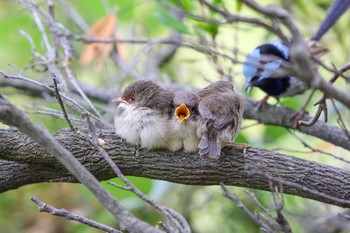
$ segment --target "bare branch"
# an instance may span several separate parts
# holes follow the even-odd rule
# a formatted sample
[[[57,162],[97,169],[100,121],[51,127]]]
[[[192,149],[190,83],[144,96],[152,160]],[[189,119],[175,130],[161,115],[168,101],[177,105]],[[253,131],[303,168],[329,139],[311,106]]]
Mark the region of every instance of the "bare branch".
[[[262,221],[261,220],[261,219],[249,210],[238,197],[237,195],[230,193],[223,183],[221,183],[221,187],[223,191],[224,196],[233,202],[241,209],[253,220],[260,226],[260,228],[262,231],[271,233],[273,232],[272,228]]]
[[[51,214],[57,216],[65,217],[66,219],[76,221],[84,224],[97,229],[111,233],[120,233],[122,232],[113,228],[98,222],[73,214],[68,211],[64,209],[58,209],[41,201],[34,197],[30,199],[39,207],[39,211],[42,212],[46,212]]]
[[[52,77],[54,84],[54,93],[57,100],[60,106],[65,119],[68,124],[70,128],[74,133],[75,129],[70,120],[66,111],[62,100],[58,89],[57,82],[55,78],[55,75],[52,76]]]
[[[47,85],[38,81],[28,78],[22,75],[23,74],[13,75],[7,74],[1,71],[0,70],[0,74],[3,78],[7,79],[7,78],[11,79],[20,80],[26,82],[30,84],[29,87],[39,86],[35,88],[36,90],[45,89],[45,92],[50,92],[52,96],[54,92],[54,89]],[[99,126],[103,126],[105,127],[109,125],[86,110],[74,100],[66,95],[60,92],[60,96],[64,99],[68,101],[67,102],[71,104],[70,107],[80,115],[89,114],[89,116],[93,118],[95,121],[99,123]],[[25,87],[25,84],[21,83],[21,87]]]

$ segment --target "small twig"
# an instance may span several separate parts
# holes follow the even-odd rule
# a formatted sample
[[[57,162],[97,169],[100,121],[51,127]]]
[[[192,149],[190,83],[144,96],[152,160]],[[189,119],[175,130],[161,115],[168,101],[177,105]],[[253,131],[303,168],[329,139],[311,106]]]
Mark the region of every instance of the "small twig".
[[[31,46],[31,52],[33,56],[39,60],[44,61],[45,59],[45,57],[40,54],[41,53],[36,52],[36,47],[32,37],[25,31],[23,30],[19,30],[18,33],[27,39]]]
[[[349,211],[344,211],[346,212],[340,213],[338,215],[343,217],[347,219],[348,220],[350,220],[350,218]]]
[[[79,115],[83,116],[81,115],[87,114],[97,122],[101,126],[108,127],[109,125],[105,122],[102,121],[102,120],[95,116],[91,113],[86,110],[74,100],[66,95],[62,93],[60,93],[60,96],[64,99],[71,103],[71,106],[68,107],[70,107],[75,106],[74,111],[76,111]],[[38,86],[54,93],[54,89],[47,85],[32,79],[26,77],[21,74],[21,70],[17,76],[4,73],[5,72],[0,71],[0,75],[4,77],[2,78],[8,78],[12,79],[21,80]]]
[[[113,186],[126,191],[130,191],[132,190],[128,187],[123,186],[113,182],[108,181],[107,183]]]
[[[327,121],[328,116],[328,111],[326,102],[327,96],[326,94],[322,94],[324,95],[314,104],[319,106],[313,118],[306,122],[304,121],[299,121],[299,124],[305,126],[311,126],[315,124],[319,118],[322,112],[324,113],[325,121],[326,123]],[[350,63],[347,63],[338,71],[334,73],[334,74],[329,81],[329,84],[332,85],[342,74],[350,69]],[[335,66],[334,69],[335,70],[336,70]],[[337,115],[340,116],[340,114]]]
[[[339,156],[334,155],[328,152],[322,151],[323,150],[313,148],[313,147],[308,144],[303,140],[295,134],[295,133],[288,129],[288,132],[293,136],[305,147],[310,149],[311,151],[311,152],[315,152],[330,156],[333,158],[349,164],[350,164],[350,161],[343,158]],[[301,152],[302,153],[311,153],[309,152]],[[300,150],[299,152],[300,154]]]
[[[331,102],[338,116],[337,121],[341,129],[343,129],[343,131],[350,139],[350,134],[342,117],[340,112],[333,99],[331,99]]]
[[[76,129],[75,129],[70,120],[67,113],[62,100],[60,94],[57,83],[56,78],[54,73],[52,76],[52,77],[54,84],[54,94],[62,110],[64,117],[68,124],[72,132],[75,132]]]
[[[275,177],[272,176],[263,171],[259,171],[253,166],[248,166],[247,169],[248,169],[250,174],[253,175],[260,175],[264,177],[270,181],[279,183],[286,186],[289,186],[289,188],[295,188],[303,191],[318,197],[321,197],[333,200],[334,202],[341,203],[349,203],[350,205],[350,201],[346,199],[343,199],[329,195],[325,193],[320,192],[316,190],[311,189],[305,186],[295,182],[284,180],[283,178]]]
[[[48,204],[41,201],[34,197],[30,199],[39,207],[39,211],[42,212],[46,212],[56,216],[65,217],[66,219],[76,221],[97,229],[111,233],[122,233],[122,232],[109,226],[103,224],[84,217],[70,213],[70,212],[64,209],[58,209]]]
[[[277,215],[275,219],[276,222],[281,230],[285,233],[292,233],[292,230],[290,225],[288,221],[282,213],[284,206],[284,205],[283,185],[279,183],[279,189],[278,186],[273,186],[272,182],[270,182],[271,186],[271,192],[273,196],[274,205]]]
[[[244,191],[258,207],[266,213],[269,217],[273,219],[274,218],[270,211],[264,206],[262,204],[256,197],[254,193],[252,192],[250,192],[246,190]]]
[[[287,40],[287,37],[285,36],[284,35],[280,29],[269,25],[265,23],[264,22],[254,18],[250,18],[238,15],[232,14],[219,8],[205,0],[200,0],[201,3],[205,5],[212,11],[220,14],[225,20],[225,24],[236,22],[242,22],[249,23],[254,25],[263,27],[269,31],[275,34],[283,40]]]
[[[237,206],[238,207],[241,209],[253,220],[262,228],[266,231],[264,232],[270,232],[272,233],[273,231],[268,225],[263,222],[254,214],[244,205],[238,197],[237,195],[230,193],[223,183],[221,181],[220,185],[223,191],[224,196],[235,203]]]
[[[158,224],[158,225],[161,229],[167,233],[171,233],[174,232],[170,229],[169,228],[167,225],[160,221]]]
[[[65,120],[65,118],[61,112],[59,113],[46,111],[38,110],[25,110],[24,112],[29,114],[44,115],[60,119]],[[75,117],[70,119],[74,122],[76,123],[74,124],[79,124],[79,125],[83,124],[83,121],[80,119]]]

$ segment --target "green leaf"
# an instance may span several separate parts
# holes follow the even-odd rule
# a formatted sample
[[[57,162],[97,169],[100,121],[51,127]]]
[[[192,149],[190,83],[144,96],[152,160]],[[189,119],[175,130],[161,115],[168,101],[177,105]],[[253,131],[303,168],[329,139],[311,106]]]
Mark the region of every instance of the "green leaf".
[[[193,9],[192,1],[190,0],[167,0],[169,3],[179,8],[184,9],[190,11],[194,10]]]
[[[191,34],[188,28],[180,21],[172,16],[168,9],[165,8],[158,5],[156,7],[156,17],[159,21],[173,29],[181,33],[187,34]]]
[[[238,13],[239,12],[242,10],[243,3],[242,5],[242,0],[237,0],[236,3],[237,1],[236,5],[236,9]]]
[[[191,0],[181,0],[182,5],[186,8],[185,9],[189,10],[190,11],[194,10],[193,9],[192,2]]]
[[[218,6],[222,6],[223,4],[222,0],[214,0],[213,3],[213,5]]]
[[[201,29],[209,33],[214,39],[217,34],[218,32],[218,25],[216,25],[204,22],[199,22],[197,26]]]

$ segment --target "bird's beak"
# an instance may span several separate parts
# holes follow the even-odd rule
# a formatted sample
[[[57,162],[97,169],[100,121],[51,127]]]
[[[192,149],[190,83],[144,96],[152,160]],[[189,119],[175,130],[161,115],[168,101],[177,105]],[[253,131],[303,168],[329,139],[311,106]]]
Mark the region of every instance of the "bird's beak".
[[[190,116],[190,111],[185,104],[181,104],[180,106],[176,108],[174,114],[178,119],[180,122],[181,123],[185,120],[189,118]]]
[[[250,81],[246,84],[245,91],[249,93],[250,93],[251,90],[254,85],[254,83]]]
[[[127,101],[126,101],[120,97],[118,98],[116,98],[111,101],[114,102],[115,102],[119,104],[122,103],[128,104]]]

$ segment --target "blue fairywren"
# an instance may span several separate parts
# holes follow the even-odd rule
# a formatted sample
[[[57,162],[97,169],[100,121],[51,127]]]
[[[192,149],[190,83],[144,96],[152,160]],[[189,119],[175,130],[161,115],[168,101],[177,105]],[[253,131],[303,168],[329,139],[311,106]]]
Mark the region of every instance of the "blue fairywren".
[[[264,91],[267,95],[258,105],[259,108],[266,102],[269,96],[277,97],[276,98],[301,94],[307,90],[308,88],[307,84],[301,81],[296,77],[290,76],[285,74],[283,75],[278,75],[278,70],[281,70],[282,64],[289,61],[289,49],[286,43],[279,40],[275,40],[261,45],[256,48],[247,56],[243,65],[243,73],[246,79],[246,90],[250,91],[251,88],[255,86]],[[339,18],[350,6],[350,0],[336,0],[332,6],[331,6],[325,19],[321,24],[317,32],[312,38],[312,40],[309,46],[311,55],[318,58],[328,51],[326,50],[328,49],[317,46],[315,42],[320,40],[323,35],[334,25]]]

